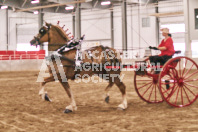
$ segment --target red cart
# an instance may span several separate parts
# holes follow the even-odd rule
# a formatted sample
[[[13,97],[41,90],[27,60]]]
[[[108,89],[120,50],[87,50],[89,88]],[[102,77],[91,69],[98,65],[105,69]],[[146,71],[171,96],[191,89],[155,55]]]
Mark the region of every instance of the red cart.
[[[139,72],[137,69],[135,72],[134,81],[135,89],[140,98],[145,101],[149,103],[160,103],[164,101],[165,101],[172,106],[177,107],[184,107],[192,104],[197,99],[198,95],[198,65],[191,59],[187,57],[175,57],[177,58],[173,58],[168,61],[162,66],[160,66],[160,70],[161,69],[159,74],[152,73],[153,68],[150,63],[149,59],[146,59],[143,66],[146,67],[146,70]],[[141,64],[136,64],[141,67],[143,65]]]

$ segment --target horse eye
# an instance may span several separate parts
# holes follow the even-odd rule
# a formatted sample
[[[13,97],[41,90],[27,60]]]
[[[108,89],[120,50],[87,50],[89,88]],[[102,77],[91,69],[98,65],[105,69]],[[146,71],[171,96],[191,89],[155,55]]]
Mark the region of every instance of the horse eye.
[[[45,32],[45,30],[44,29],[40,29],[39,33],[42,34],[46,33]]]

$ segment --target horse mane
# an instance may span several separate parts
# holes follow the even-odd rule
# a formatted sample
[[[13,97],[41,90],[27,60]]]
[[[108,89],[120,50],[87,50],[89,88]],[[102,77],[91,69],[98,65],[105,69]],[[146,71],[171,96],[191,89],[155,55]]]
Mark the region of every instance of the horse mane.
[[[70,39],[63,29],[59,26],[57,25],[53,25],[51,26],[55,28],[54,29],[67,41],[70,41]]]

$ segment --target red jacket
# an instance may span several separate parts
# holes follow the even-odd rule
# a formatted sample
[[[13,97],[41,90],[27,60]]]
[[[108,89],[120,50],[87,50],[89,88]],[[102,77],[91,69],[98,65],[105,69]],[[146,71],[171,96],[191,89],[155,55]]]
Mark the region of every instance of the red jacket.
[[[164,43],[164,39],[162,40],[160,45],[158,46],[161,47],[166,47],[166,50],[160,52],[162,53],[158,56],[165,56],[163,55],[172,56],[175,52],[172,38],[170,36]]]

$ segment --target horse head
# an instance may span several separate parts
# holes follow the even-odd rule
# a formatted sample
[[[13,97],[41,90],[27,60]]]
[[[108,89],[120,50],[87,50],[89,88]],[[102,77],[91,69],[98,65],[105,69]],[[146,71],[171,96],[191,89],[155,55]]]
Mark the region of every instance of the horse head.
[[[34,37],[30,42],[31,45],[36,45],[34,46],[40,45],[45,42],[48,42],[49,38],[50,28],[51,24],[47,23],[46,22],[46,26],[44,26],[39,29],[39,33],[35,36]]]
[[[35,46],[40,45],[45,42],[48,42],[48,51],[49,49],[50,44],[52,46],[56,48],[54,49],[55,48],[51,48],[54,50],[57,49],[59,47],[61,47],[61,43],[63,45],[67,43],[70,39],[66,33],[64,31],[59,25],[53,25],[49,23],[45,23],[45,26],[44,26],[39,29],[39,33],[35,36],[34,37],[30,42],[30,44]]]

